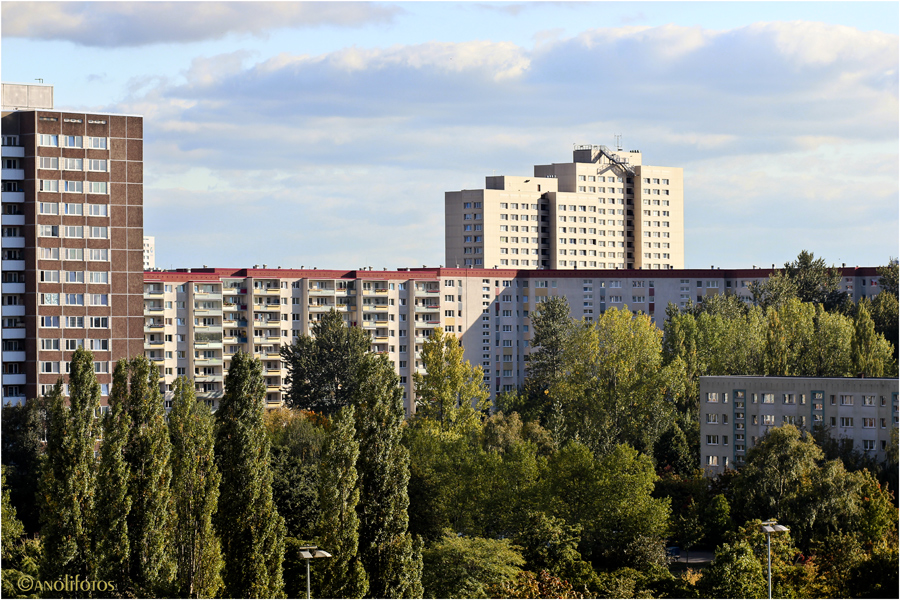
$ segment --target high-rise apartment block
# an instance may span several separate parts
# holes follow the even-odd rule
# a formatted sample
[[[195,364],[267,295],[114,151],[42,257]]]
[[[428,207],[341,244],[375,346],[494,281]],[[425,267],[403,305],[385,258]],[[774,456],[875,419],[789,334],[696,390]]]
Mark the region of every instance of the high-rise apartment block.
[[[94,353],[95,369],[104,394],[108,392],[114,361],[143,352],[143,263],[142,259],[143,219],[143,122],[140,116],[53,111],[51,86],[3,84],[2,143],[2,345],[2,401],[16,403],[44,393],[67,371],[72,352],[83,345]]]
[[[613,150],[605,146],[579,145],[574,148],[573,162],[534,166],[534,175],[529,177],[487,176],[485,189],[445,192],[445,251],[447,267],[535,269],[635,269],[669,270],[684,268],[684,223],[683,172],[681,168],[643,165],[640,151]]]

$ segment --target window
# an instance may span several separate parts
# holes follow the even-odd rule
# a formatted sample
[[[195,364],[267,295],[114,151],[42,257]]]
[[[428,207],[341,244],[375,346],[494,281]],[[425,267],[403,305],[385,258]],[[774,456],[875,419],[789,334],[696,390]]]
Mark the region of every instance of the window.
[[[84,271],[66,271],[65,282],[68,283],[84,283]]]
[[[841,417],[840,420],[840,426],[843,427],[853,427],[854,422],[853,417]]]
[[[88,259],[90,261],[108,261],[108,249],[90,249]]]
[[[75,306],[84,306],[84,294],[66,294],[66,305]]]
[[[60,325],[59,316],[41,316],[40,321],[40,327],[49,327],[58,328]]]
[[[875,428],[875,418],[870,418],[866,417],[868,418],[862,418],[862,427],[865,428]]]
[[[848,406],[846,405],[852,406],[853,404],[853,395],[840,395],[840,404],[843,406]]]
[[[59,145],[58,135],[45,135],[43,134],[38,136],[38,145],[45,146],[58,147]]]
[[[69,316],[65,318],[65,326],[68,328],[84,328],[84,316]]]
[[[70,260],[79,261],[83,260],[84,254],[84,249],[80,248],[65,248],[65,260]]]
[[[863,406],[875,406],[875,396],[873,395],[864,395],[863,398]]]
[[[59,283],[59,271],[40,271],[40,281],[47,283]]]
[[[714,403],[718,403],[719,401],[719,394],[715,392],[708,392],[707,395],[707,402]]]
[[[765,414],[767,415],[762,415],[763,417],[763,425],[772,426],[776,425],[775,424],[775,416],[770,414]]]
[[[718,424],[718,414],[707,414],[706,417],[706,422],[709,424]]]
[[[94,239],[108,239],[108,227],[90,227],[90,237]]]
[[[108,283],[109,272],[102,272],[90,271],[89,274],[89,283]]]
[[[107,172],[107,160],[89,159],[87,162],[87,170],[92,171],[96,171]]]
[[[875,441],[873,440],[863,440],[863,450],[866,451],[874,451],[875,449]]]
[[[793,394],[792,394],[787,393],[783,394],[783,404],[795,404],[795,395]]]
[[[58,203],[47,203],[41,202],[39,205],[39,214],[59,215],[59,207]]]
[[[108,328],[108,317],[90,317],[90,328]]]
[[[84,189],[83,188],[84,181],[62,181],[63,186],[61,191],[71,193],[83,193]]]
[[[88,216],[104,217],[108,216],[108,205],[102,204],[87,204],[88,212]]]
[[[707,466],[714,466],[712,467],[718,466],[718,456],[707,456]]]
[[[107,138],[103,137],[86,137],[85,140],[85,147],[93,149],[107,149]]]
[[[774,404],[775,398],[775,397],[774,393],[766,393],[762,394],[762,403],[767,404]]]

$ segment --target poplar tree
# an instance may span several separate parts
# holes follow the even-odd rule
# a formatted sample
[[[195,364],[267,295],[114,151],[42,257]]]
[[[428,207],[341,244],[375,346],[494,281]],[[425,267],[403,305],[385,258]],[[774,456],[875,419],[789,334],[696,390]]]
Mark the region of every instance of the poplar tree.
[[[401,426],[403,421],[402,392],[398,385],[398,378],[389,362],[383,355],[368,359],[363,367],[357,399],[357,437],[361,446],[357,467],[360,479],[361,496],[359,508],[360,524],[359,546],[364,567],[369,576],[369,595],[374,598],[420,598],[423,593],[421,580],[422,566],[421,542],[408,532],[408,512],[409,452],[401,443]]]
[[[98,511],[97,524],[98,579],[116,582],[118,589],[126,589],[130,555],[130,543],[128,535],[128,518],[132,503],[129,493],[130,470],[123,453],[130,434],[131,420],[125,409],[128,390],[128,362],[123,359],[118,362],[114,371],[112,388],[108,399],[109,409],[103,420],[103,439],[97,486],[97,501],[102,510]]]
[[[225,596],[234,598],[249,597],[281,597],[284,592],[282,565],[284,554],[285,525],[274,504],[272,490],[273,475],[269,463],[269,444],[263,421],[265,387],[261,363],[246,353],[239,352],[232,357],[225,383],[225,394],[216,415],[216,461],[221,477],[219,505],[214,522],[221,540],[224,562],[223,580]]]
[[[858,307],[851,339],[851,357],[855,373],[873,377],[879,377],[883,375],[883,365],[878,356],[877,347],[878,340],[875,331],[874,324],[868,309],[868,302],[860,302]]]
[[[359,454],[359,442],[355,439],[354,410],[349,406],[343,408],[332,421],[332,427],[325,444],[319,469],[320,476],[319,495],[319,519],[316,526],[318,546],[332,554],[332,558],[318,563],[314,574],[317,582],[318,596],[328,598],[364,598],[368,589],[368,578],[358,555],[359,519],[356,511],[360,496],[356,464]]]
[[[196,400],[191,380],[180,376],[175,382],[173,404],[169,417],[169,431],[172,447],[172,488],[175,518],[173,537],[173,551],[176,568],[174,595],[183,598],[204,598],[217,597],[222,584],[221,577],[222,561],[220,544],[213,528],[213,516],[217,510],[220,478],[214,456],[215,420],[208,406]]]
[[[96,567],[93,553],[94,511],[96,477],[95,442],[97,435],[95,416],[100,400],[100,386],[95,378],[92,354],[79,347],[72,356],[69,379],[69,404],[67,408],[61,378],[49,396],[49,428],[39,496],[40,500],[44,554],[41,569],[41,579],[54,581],[67,575],[71,577],[93,578]]]
[[[168,593],[174,574],[174,563],[172,559],[172,506],[170,458],[171,446],[165,419],[163,400],[160,392],[158,367],[143,356],[137,356],[130,361],[130,387],[126,402],[126,411],[131,421],[130,435],[124,449],[124,457],[130,471],[128,492],[133,502],[127,520],[130,554],[128,578],[131,593],[140,596],[154,596]]]

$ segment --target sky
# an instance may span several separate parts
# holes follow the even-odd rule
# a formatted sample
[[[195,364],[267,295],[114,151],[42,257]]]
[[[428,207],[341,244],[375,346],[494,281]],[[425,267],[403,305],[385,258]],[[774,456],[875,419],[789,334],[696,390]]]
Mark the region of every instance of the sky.
[[[16,2],[3,0],[0,63],[3,82],[53,84],[57,109],[144,115],[144,235],[155,235],[157,267],[247,267],[388,268],[444,265],[444,191],[483,188],[485,175],[532,175],[533,165],[572,161],[572,144],[613,144],[618,133],[625,149],[640,149],[645,164],[684,168],[686,268],[733,268],[786,263],[806,248],[832,264],[877,266],[900,254],[900,151],[898,129],[898,2]]]

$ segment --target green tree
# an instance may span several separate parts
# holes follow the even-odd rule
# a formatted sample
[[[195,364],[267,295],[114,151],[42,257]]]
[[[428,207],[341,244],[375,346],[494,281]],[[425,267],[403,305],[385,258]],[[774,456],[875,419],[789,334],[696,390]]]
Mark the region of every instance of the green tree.
[[[900,309],[896,295],[882,290],[871,303],[871,315],[874,325],[876,333],[879,334],[889,341],[893,341],[893,357],[896,362],[898,356],[898,337],[900,337],[900,330],[898,330],[898,313]]]
[[[356,464],[359,454],[359,443],[355,438],[354,411],[352,406],[342,408],[332,421],[332,428],[326,441],[320,466],[320,484],[318,496],[320,503],[319,518],[316,526],[318,546],[332,554],[332,558],[317,566],[315,573],[318,596],[326,598],[364,598],[368,589],[368,578],[358,555],[359,521],[357,510],[360,495],[358,486]]]
[[[851,342],[851,355],[854,372],[871,377],[880,377],[886,375],[885,365],[893,362],[892,356],[893,352],[886,340],[875,333],[874,324],[868,309],[868,302],[861,302],[858,307]]]
[[[642,451],[651,452],[656,440],[670,425],[672,414],[671,405],[665,401],[666,384],[661,374],[661,333],[647,316],[613,308],[600,315],[594,323],[584,322],[573,328],[567,339],[564,354],[565,372],[550,389],[550,398],[559,406],[551,421],[559,424],[549,427],[558,434],[558,440],[583,440],[595,453],[605,454],[621,443],[627,443]]]
[[[223,580],[225,595],[232,597],[280,597],[283,593],[284,521],[274,505],[272,493],[272,473],[269,463],[269,446],[263,421],[265,386],[261,363],[246,353],[238,352],[232,358],[225,384],[225,394],[216,415],[216,462],[221,478],[219,504],[214,523],[221,541],[224,561]]]
[[[513,583],[516,579],[524,562],[518,548],[506,540],[500,540],[472,537],[462,537],[448,531],[442,539],[425,549],[423,556],[424,561],[423,584],[426,597],[439,598],[486,598],[493,587],[500,587]]]
[[[95,441],[99,433],[95,417],[99,409],[100,391],[94,372],[92,355],[80,347],[72,356],[69,378],[69,400],[67,408],[61,379],[49,396],[49,427],[40,492],[42,526],[41,535],[44,545],[43,564],[41,570],[42,579],[55,580],[65,576],[92,578],[97,566],[93,551],[94,513],[96,478]]]
[[[173,407],[169,415],[169,431],[172,447],[172,465],[174,509],[173,551],[176,567],[174,592],[176,596],[186,598],[201,598],[216,597],[222,585],[222,554],[220,544],[213,527],[213,516],[216,512],[218,504],[220,477],[215,461],[214,447],[215,437],[215,420],[207,404],[196,401],[192,381],[180,376],[174,383]]]
[[[519,409],[527,420],[537,419],[544,424],[548,422],[552,409],[552,403],[549,397],[549,391],[562,375],[565,367],[564,352],[569,330],[572,324],[569,305],[565,296],[552,296],[539,304],[536,310],[530,316],[533,330],[532,347],[529,357],[524,399],[526,404]]]
[[[403,418],[402,391],[391,363],[382,355],[365,361],[361,370],[361,381],[355,401],[357,408],[357,436],[360,452],[357,464],[361,494],[358,508],[359,520],[359,549],[365,570],[369,577],[369,594],[376,598],[414,598],[422,596],[421,577],[422,563],[420,545],[408,531],[408,516],[409,498],[407,490],[410,474],[410,453],[401,443]]]
[[[840,307],[846,299],[846,295],[840,291],[841,272],[834,267],[828,268],[822,258],[816,259],[813,253],[803,250],[798,255],[797,259],[790,263],[785,263],[785,276],[794,282],[797,290],[797,296],[800,301],[816,304],[823,304],[827,310],[833,310]]]
[[[96,543],[99,561],[97,577],[104,580],[116,582],[123,591],[128,585],[127,577],[130,563],[130,542],[128,532],[128,518],[133,504],[129,493],[130,471],[124,452],[131,430],[131,420],[126,411],[128,388],[128,374],[127,361],[123,359],[118,362],[113,375],[113,383],[108,402],[109,410],[103,419],[103,438],[97,483],[97,494],[98,506],[104,507],[97,515]]]
[[[772,271],[767,279],[761,282],[757,281],[753,281],[749,287],[754,303],[768,313],[769,308],[778,308],[791,298],[796,298],[798,294],[797,286],[794,280],[781,271]]]
[[[131,509],[127,517],[127,530],[129,538],[130,562],[128,573],[128,588],[136,595],[158,595],[168,593],[175,573],[175,565],[172,554],[172,536],[171,447],[162,398],[159,387],[159,374],[157,366],[141,355],[129,361],[129,388],[124,405],[132,426],[124,450],[124,458],[130,470],[128,495],[131,499]],[[120,383],[114,377],[114,384]]]
[[[44,441],[48,426],[46,398],[40,397],[35,399],[28,399],[24,404],[3,406],[2,423],[2,463],[5,467],[11,502],[16,509],[17,515],[29,535],[38,533],[40,528],[39,504],[37,495],[41,476],[41,461],[44,450]]]
[[[747,454],[745,466],[742,470],[735,495],[740,501],[743,510],[741,514],[747,518],[774,518],[782,521],[791,516],[793,500],[799,496],[803,486],[818,467],[817,462],[822,459],[822,452],[810,435],[802,434],[793,424],[771,429]]]
[[[767,309],[768,326],[766,337],[765,374],[771,376],[787,376],[790,368],[787,332],[776,308],[771,307]]]
[[[887,265],[878,268],[878,272],[880,276],[879,285],[884,291],[896,298],[900,299],[900,264],[897,260],[892,258]]]
[[[694,456],[684,433],[677,423],[673,423],[670,429],[665,432],[657,441],[654,448],[654,455],[658,470],[666,470],[681,475],[690,475],[696,470],[696,466],[699,462],[699,457]]]
[[[458,340],[453,334],[445,334],[440,327],[436,327],[423,345],[421,356],[426,373],[413,373],[417,399],[417,417],[435,422],[442,432],[465,432],[480,422],[482,412],[489,408],[489,392],[483,381],[483,371],[481,366],[473,366],[463,359],[463,349]]]
[[[705,597],[714,598],[761,598],[766,596],[766,580],[762,569],[751,548],[745,543],[738,543],[733,545],[725,544],[717,548],[712,565],[706,568],[700,581],[701,592]]]
[[[347,326],[340,313],[333,309],[312,325],[312,335],[300,335],[293,344],[282,349],[282,358],[287,366],[288,375],[286,379],[289,390],[286,402],[289,407],[320,411],[329,414],[347,404],[354,395],[360,382],[359,369],[370,347],[370,337],[368,332],[360,328]]]
[[[0,470],[0,489],[2,489],[2,512],[0,512],[0,523],[2,523],[0,530],[2,544],[0,554],[5,562],[12,555],[12,547],[17,543],[24,533],[24,527],[21,522],[17,519],[15,507],[11,504],[10,493],[6,485],[6,470],[3,466]]]
[[[326,435],[323,423],[328,421],[323,416],[292,409],[283,408],[267,410],[264,417],[270,442],[270,461],[273,474],[273,496],[278,512],[285,518],[286,536],[310,541],[314,536],[314,529],[319,513],[318,506],[319,462]]]

